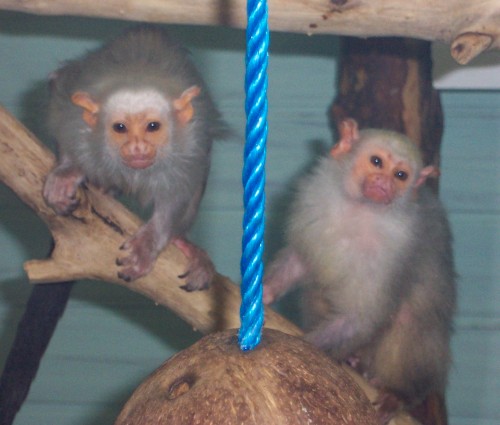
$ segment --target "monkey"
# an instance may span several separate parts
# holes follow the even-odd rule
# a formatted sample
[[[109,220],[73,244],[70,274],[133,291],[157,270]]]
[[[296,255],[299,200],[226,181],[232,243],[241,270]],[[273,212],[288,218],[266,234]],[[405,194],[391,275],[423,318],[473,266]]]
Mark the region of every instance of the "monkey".
[[[444,394],[451,359],[450,341],[456,298],[456,288],[451,231],[444,208],[435,194],[422,183],[439,174],[437,167],[423,165],[419,150],[406,136],[392,131],[377,129],[359,130],[356,120],[346,119],[339,124],[339,139],[332,149],[298,184],[285,231],[286,244],[268,266],[264,278],[263,301],[269,305],[294,287],[302,286],[302,314],[307,340],[337,360],[351,364],[385,394],[392,395],[401,403],[410,404],[419,402],[431,393]],[[381,395],[378,404],[381,409],[390,409],[391,397]],[[381,415],[385,423],[390,412]]]
[[[150,272],[159,253],[172,241],[189,259],[188,269],[180,277],[187,283],[181,287],[189,291],[207,288],[215,272],[214,267],[205,251],[188,241],[185,236],[196,216],[209,173],[212,141],[225,134],[225,124],[207,88],[188,51],[163,30],[153,26],[139,26],[128,30],[103,46],[86,54],[82,58],[67,62],[53,73],[50,79],[50,94],[48,106],[48,126],[58,145],[58,164],[47,176],[43,191],[45,201],[59,215],[70,215],[78,205],[77,189],[88,182],[106,191],[122,193],[138,200],[144,208],[153,207],[150,219],[120,247],[125,256],[117,258],[118,276],[125,281],[135,280]]]

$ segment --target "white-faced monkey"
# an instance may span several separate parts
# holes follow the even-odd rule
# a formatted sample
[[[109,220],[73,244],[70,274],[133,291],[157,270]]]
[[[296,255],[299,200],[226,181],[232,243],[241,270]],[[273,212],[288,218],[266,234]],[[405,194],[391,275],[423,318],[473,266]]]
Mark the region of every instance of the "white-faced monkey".
[[[374,385],[409,402],[419,401],[431,392],[444,392],[450,361],[450,338],[455,307],[455,277],[449,225],[443,208],[435,195],[422,184],[427,178],[438,173],[434,166],[423,166],[420,151],[405,136],[391,131],[370,129],[359,131],[355,120],[349,119],[342,122],[339,129],[340,139],[331,151],[299,185],[286,232],[287,244],[270,265],[264,279],[264,302],[270,303],[298,284],[302,285],[304,296],[303,309],[307,340],[328,352],[333,358],[353,363]]]
[[[70,214],[78,205],[76,193],[79,186],[86,181],[105,189],[112,189],[136,197],[144,205],[153,204],[152,217],[121,248],[127,253],[117,260],[120,278],[129,281],[143,276],[151,270],[158,255],[169,242],[175,243],[189,258],[190,265],[185,275],[185,290],[206,289],[214,273],[214,268],[206,253],[186,240],[185,234],[192,224],[198,209],[208,177],[212,140],[222,133],[223,126],[218,112],[200,75],[194,65],[188,52],[158,28],[141,26],[128,31],[108,44],[78,60],[70,62],[54,72],[51,83],[51,95],[49,107],[49,127],[59,146],[59,163],[47,178],[44,189],[45,201],[60,215]]]

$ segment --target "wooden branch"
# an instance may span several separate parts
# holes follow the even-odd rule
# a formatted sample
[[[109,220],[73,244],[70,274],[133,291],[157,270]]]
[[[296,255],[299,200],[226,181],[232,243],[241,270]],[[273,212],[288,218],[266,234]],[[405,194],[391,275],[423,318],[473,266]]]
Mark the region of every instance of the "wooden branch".
[[[444,42],[451,45],[451,54],[460,63],[465,64],[483,51],[500,47],[500,3],[496,0],[484,0],[480,2],[468,0],[269,0],[269,23],[272,30],[313,34],[325,33],[366,37],[373,36],[402,36]],[[0,9],[19,11],[45,15],[73,15],[92,16],[151,22],[208,25],[222,25],[239,28],[246,27],[246,0],[102,0],[98,2],[66,0],[0,0]]]
[[[121,203],[91,187],[80,192],[81,206],[69,217],[59,217],[45,203],[42,196],[42,189],[45,177],[55,164],[54,155],[6,111],[0,107],[0,179],[7,185],[45,221],[53,236],[56,245],[50,260],[30,260],[24,265],[31,283],[58,282],[86,278],[101,280],[121,285],[151,298],[154,302],[168,307],[194,327],[204,333],[225,329],[239,327],[239,309],[240,301],[239,288],[225,277],[218,275],[210,290],[189,293],[179,288],[184,282],[177,277],[185,271],[187,262],[183,254],[173,246],[169,246],[159,258],[153,271],[144,278],[128,283],[118,278],[115,261],[119,254],[119,247],[128,236],[134,233],[141,223],[139,219],[127,210]],[[302,331],[268,308],[266,315],[266,326],[282,330],[293,335],[299,335]]]

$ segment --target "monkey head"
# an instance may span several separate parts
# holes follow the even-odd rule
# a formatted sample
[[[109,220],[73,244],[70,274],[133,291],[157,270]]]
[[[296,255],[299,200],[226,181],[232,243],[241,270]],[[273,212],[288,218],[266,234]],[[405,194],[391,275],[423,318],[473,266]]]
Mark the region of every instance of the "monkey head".
[[[104,128],[103,140],[111,150],[118,152],[123,164],[132,169],[144,169],[149,167],[157,161],[157,156],[163,146],[171,141],[172,129],[176,126],[184,127],[191,121],[194,115],[194,108],[192,101],[200,92],[200,87],[192,86],[184,91],[177,99],[170,101],[157,89],[148,88],[137,90],[124,89],[116,91],[100,102],[93,98],[89,93],[82,91],[75,92],[71,98],[73,104],[82,108],[82,118],[92,131],[99,131],[98,123]]]
[[[417,188],[430,176],[438,176],[438,170],[432,166],[423,167],[421,156],[417,147],[405,136],[399,133],[386,130],[370,129],[359,131],[357,123],[352,119],[346,119],[339,124],[340,139],[330,152],[331,156],[345,168],[344,181],[344,188],[347,194],[353,199],[383,205],[388,205],[399,199],[415,193]]]

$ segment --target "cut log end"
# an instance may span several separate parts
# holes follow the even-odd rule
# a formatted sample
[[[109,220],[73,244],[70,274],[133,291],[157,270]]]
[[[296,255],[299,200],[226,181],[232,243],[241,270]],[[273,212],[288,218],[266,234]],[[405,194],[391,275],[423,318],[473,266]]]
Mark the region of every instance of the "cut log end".
[[[494,40],[492,36],[488,34],[470,32],[469,32],[458,35],[451,45],[451,55],[459,64],[464,65],[468,63],[480,54],[490,48]]]
[[[154,425],[158,424],[185,425],[196,423],[226,425],[246,424],[250,425],[285,424],[293,425],[306,424],[376,424],[375,410],[361,389],[340,366],[302,340],[275,330],[265,329],[261,344],[254,350],[245,353],[239,349],[236,330],[232,330],[211,334],[167,361],[138,387],[119,415],[115,425]]]

